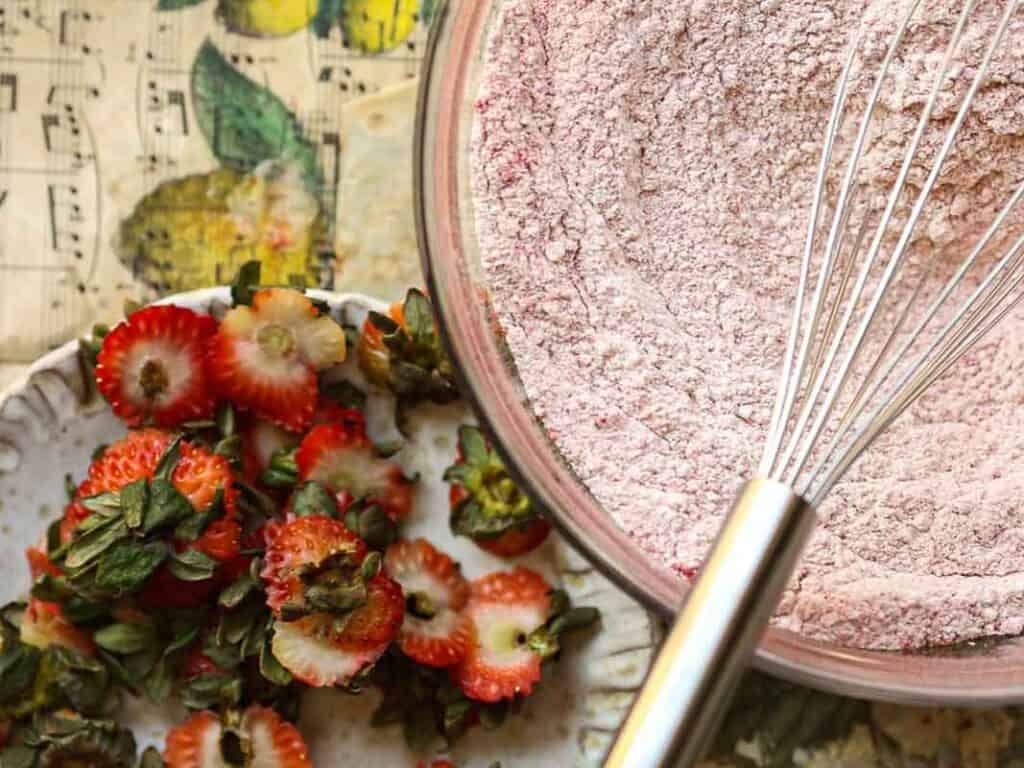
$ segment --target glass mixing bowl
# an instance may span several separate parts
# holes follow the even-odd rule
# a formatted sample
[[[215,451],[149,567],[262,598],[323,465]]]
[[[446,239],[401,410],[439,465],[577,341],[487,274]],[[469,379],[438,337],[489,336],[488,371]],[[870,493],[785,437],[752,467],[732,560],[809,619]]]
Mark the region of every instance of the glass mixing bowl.
[[[686,591],[677,577],[653,563],[617,525],[563,460],[535,417],[491,307],[488,286],[480,266],[470,182],[470,143],[487,34],[500,11],[502,0],[450,0],[438,8],[422,74],[416,140],[417,226],[424,268],[445,339],[457,367],[463,389],[499,443],[500,450],[517,479],[549,513],[562,532],[611,579],[665,617],[674,614]],[[1024,700],[1024,641],[1018,638],[976,642],[955,648],[902,652],[867,651],[813,641],[792,632],[769,628],[757,652],[755,666],[786,679],[846,695],[917,704],[992,705]]]

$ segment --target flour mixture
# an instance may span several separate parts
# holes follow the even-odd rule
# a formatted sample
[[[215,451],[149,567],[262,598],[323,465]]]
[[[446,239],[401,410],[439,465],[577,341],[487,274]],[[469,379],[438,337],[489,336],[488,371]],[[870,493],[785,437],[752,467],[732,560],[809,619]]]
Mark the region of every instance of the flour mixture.
[[[651,557],[685,578],[693,576],[742,480],[756,468],[778,378],[818,155],[837,79],[852,33],[865,34],[853,78],[854,104],[861,104],[905,4],[896,0],[685,0],[508,0],[492,33],[475,128],[473,167],[478,232],[492,298],[533,405],[563,455],[600,501]],[[913,409],[858,465],[820,511],[820,525],[776,616],[776,624],[817,638],[865,648],[910,648],[1024,631],[1024,406],[1024,314],[1008,321]],[[917,233],[915,252],[946,266],[958,260],[1024,171],[1024,16],[1018,14]],[[875,122],[858,193],[867,205],[879,205],[892,180],[959,11],[956,0],[924,0],[894,68]],[[942,95],[926,145],[936,147],[981,56],[1002,4],[981,0],[963,47],[954,82]],[[923,181],[926,167],[911,176],[911,186]]]

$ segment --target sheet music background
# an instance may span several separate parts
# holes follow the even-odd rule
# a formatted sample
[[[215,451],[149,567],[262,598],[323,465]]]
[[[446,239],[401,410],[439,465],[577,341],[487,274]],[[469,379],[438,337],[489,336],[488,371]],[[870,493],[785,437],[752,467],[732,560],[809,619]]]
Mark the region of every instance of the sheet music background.
[[[231,162],[218,154],[201,129],[191,75],[204,43],[209,42],[229,66],[277,98],[293,114],[301,138],[315,152],[317,176],[313,184],[322,215],[316,282],[331,284],[337,265],[332,252],[337,191],[345,164],[343,115],[346,104],[416,75],[427,26],[415,8],[402,1],[359,0],[359,24],[331,23],[328,37],[317,37],[311,25],[279,38],[233,32],[217,14],[217,0],[206,0],[172,10],[158,10],[158,0],[0,0],[0,386],[13,377],[28,362],[100,321],[111,322],[121,316],[124,298],[147,300],[165,291],[199,286],[230,275],[234,259],[210,239],[221,214],[209,213],[200,226],[191,199],[175,210],[166,231],[142,231],[148,253],[160,253],[160,273],[125,258],[120,225],[161,183],[184,189],[185,179],[204,179]],[[167,7],[185,4],[164,0]]]

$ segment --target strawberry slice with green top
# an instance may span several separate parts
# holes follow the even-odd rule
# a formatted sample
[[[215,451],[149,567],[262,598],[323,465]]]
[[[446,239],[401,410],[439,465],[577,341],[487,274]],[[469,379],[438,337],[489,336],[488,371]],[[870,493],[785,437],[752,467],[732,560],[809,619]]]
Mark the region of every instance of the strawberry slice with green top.
[[[405,619],[398,636],[398,642],[402,652],[419,663],[434,667],[449,667],[462,661],[473,638],[473,626],[469,617],[462,612],[469,598],[470,589],[457,563],[423,539],[412,541],[399,541],[387,548],[384,561],[385,571],[402,586],[406,607]]]
[[[221,395],[237,407],[292,431],[303,431],[313,420],[318,398],[317,372],[342,362],[346,355],[345,333],[333,319],[319,313],[315,305],[302,292],[285,288],[270,288],[256,291],[252,296],[251,306],[239,305],[227,312],[210,344],[207,360],[208,375]]]
[[[412,402],[426,399],[438,403],[450,402],[459,396],[455,381],[453,367],[445,351],[437,329],[431,304],[424,292],[410,288],[402,304],[393,304],[386,314],[370,311],[363,325],[356,351],[359,367],[368,380],[376,386],[388,388],[400,398]]]
[[[268,604],[277,618],[271,648],[277,660],[299,680],[314,686],[345,684],[380,657],[397,634],[404,612],[401,586],[380,572],[380,555],[368,556],[364,543],[334,518],[314,515],[296,518],[268,529],[264,565],[261,574],[265,584]]]
[[[349,684],[357,676],[366,672],[385,652],[398,633],[404,614],[404,602],[400,585],[383,574],[379,574],[366,583],[366,599],[364,603],[346,613],[319,612],[288,622],[279,620],[275,623],[272,650],[278,661],[298,680],[315,687]]]
[[[109,402],[114,413],[133,427],[148,423],[163,427],[176,426],[184,421],[207,419],[213,415],[216,398],[207,378],[204,360],[208,341],[216,331],[217,324],[214,319],[185,308],[165,305],[147,307],[134,312],[105,336],[98,354],[95,375],[98,389]]]
[[[301,442],[295,456],[299,480],[318,482],[347,499],[377,505],[394,520],[404,519],[409,513],[412,503],[412,484],[404,475],[399,465],[378,456],[361,420],[351,419],[345,422],[321,425],[313,428]]]
[[[471,597],[465,611],[475,627],[473,640],[463,661],[453,672],[453,678],[467,697],[478,701],[493,702],[529,694],[534,684],[540,680],[542,657],[529,646],[528,637],[546,623],[551,605],[549,585],[540,575],[526,568],[517,568],[513,571],[493,573],[475,580],[471,586]]]
[[[470,599],[465,611],[474,624],[474,638],[464,659],[452,672],[453,679],[467,698],[483,702],[493,702],[528,695],[541,677],[542,662],[558,654],[563,633],[593,625],[600,616],[593,607],[572,607],[566,594],[551,588],[542,576],[527,568],[519,567],[514,570],[489,574],[472,582]]]
[[[158,429],[137,430],[105,450],[90,466],[89,477],[77,490],[75,502],[68,507],[61,528],[62,547],[49,555],[73,582],[87,583],[92,599],[115,599],[134,593],[147,608],[196,607],[205,601],[215,586],[215,577],[220,564],[234,559],[240,551],[241,527],[237,514],[237,491],[230,462],[201,445],[193,445]]]
[[[444,477],[450,484],[450,526],[454,534],[471,537],[477,545],[493,554],[503,557],[519,556],[533,550],[545,540],[550,530],[550,524],[538,514],[529,498],[512,479],[500,457],[477,427],[466,425],[459,428],[457,461],[446,470]]]
[[[90,633],[74,625],[66,619],[59,604],[31,598],[22,618],[20,632],[21,642],[43,649],[55,645],[70,648],[87,655],[92,655],[96,650]]]
[[[231,766],[258,768],[313,768],[307,745],[298,729],[271,709],[253,705],[242,714],[230,710],[222,718],[209,711],[198,712],[168,733],[163,758],[168,768],[227,768]]]
[[[295,519],[286,523],[268,526],[265,536],[267,543],[261,576],[265,584],[268,605],[277,617],[298,616],[308,611],[307,591],[313,588],[313,604],[327,591],[334,588],[334,593],[322,599],[341,600],[338,590],[351,585],[355,592],[355,599],[363,599],[364,591],[359,576],[367,551],[365,544],[339,521],[330,517],[314,515]]]

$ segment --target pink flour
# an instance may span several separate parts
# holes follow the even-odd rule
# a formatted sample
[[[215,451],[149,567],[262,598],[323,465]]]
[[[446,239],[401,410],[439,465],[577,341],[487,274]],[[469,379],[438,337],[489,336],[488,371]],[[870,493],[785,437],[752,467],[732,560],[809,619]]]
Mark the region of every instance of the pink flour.
[[[581,479],[650,555],[681,575],[698,566],[740,481],[755,468],[777,381],[819,146],[848,37],[859,26],[865,30],[864,59],[854,81],[860,99],[906,4],[897,0],[691,0],[507,0],[491,35],[472,155],[478,230],[494,303],[534,408]],[[776,617],[776,624],[820,639],[873,648],[916,647],[1024,631],[1024,532],[1019,513],[1024,492],[1024,315],[1018,315],[917,405],[867,456],[820,510],[820,525]],[[1013,25],[920,232],[917,250],[948,262],[958,257],[1024,170],[1024,14]],[[867,200],[887,190],[959,9],[959,0],[926,0],[893,72],[895,85],[887,90],[866,159]],[[982,0],[966,42],[964,61],[978,62],[998,5]],[[967,64],[943,98],[934,122],[946,125],[973,70]]]

